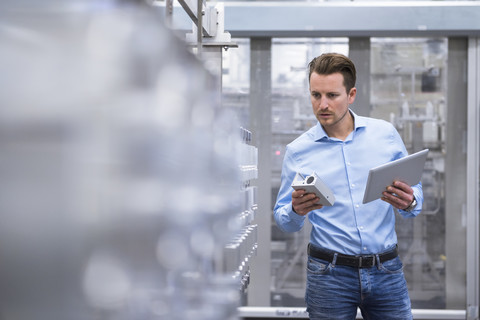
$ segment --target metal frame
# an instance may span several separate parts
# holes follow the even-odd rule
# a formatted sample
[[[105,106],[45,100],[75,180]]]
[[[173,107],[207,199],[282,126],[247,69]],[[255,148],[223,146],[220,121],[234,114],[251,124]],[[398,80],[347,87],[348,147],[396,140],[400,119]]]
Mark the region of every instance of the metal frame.
[[[178,0],[178,1],[197,28],[200,23],[202,26],[202,31],[203,35],[208,37],[212,37],[216,35],[217,21],[216,17],[217,13],[214,7],[206,7],[204,0]],[[198,8],[202,8],[199,12]],[[202,17],[205,16],[205,19]]]
[[[258,178],[255,182],[258,187],[258,202],[259,214],[255,217],[255,222],[262,231],[258,233],[258,243],[264,245],[259,246],[257,254],[252,264],[252,281],[250,285],[248,296],[248,305],[261,306],[270,305],[270,286],[271,272],[270,268],[271,256],[271,247],[264,244],[270,244],[271,234],[271,217],[270,212],[271,204],[271,143],[272,139],[271,120],[272,105],[271,98],[271,38],[253,38],[250,42],[251,51],[250,56],[250,128],[253,134],[253,144],[258,147],[258,167],[259,173]]]
[[[479,269],[480,259],[480,210],[479,206],[480,188],[480,145],[479,147],[480,136],[480,37],[475,38],[471,37],[468,43],[468,118],[467,147],[467,222],[467,294],[467,319],[472,320],[479,319],[480,287]]]
[[[239,317],[243,319],[254,318],[285,318],[308,319],[308,315],[305,308],[268,307],[239,307]],[[466,314],[465,310],[447,310],[425,309],[416,309],[412,311],[414,319],[422,319],[439,320],[443,319],[447,320],[462,319],[466,319]],[[363,319],[359,311],[357,313],[356,319]]]
[[[430,319],[419,314],[425,312],[437,319],[465,319],[465,315],[470,320],[479,319],[480,287],[479,267],[480,263],[479,244],[479,227],[480,223],[479,202],[480,157],[479,153],[480,129],[480,57],[480,1],[426,1],[360,2],[299,2],[295,1],[279,2],[254,1],[242,2],[228,2],[224,2],[225,27],[233,37],[263,38],[267,42],[273,37],[430,37],[438,36],[445,37],[469,37],[468,52],[468,88],[467,177],[467,202],[466,206],[467,240],[467,303],[466,310],[414,310],[415,319]],[[172,28],[181,31],[191,31],[191,19],[181,10],[175,10],[172,17]],[[260,210],[268,212],[270,206],[265,203]],[[257,296],[257,304],[265,304],[261,297]],[[160,9],[166,9],[164,4],[156,2]],[[268,271],[263,268],[262,277],[268,275]],[[271,169],[265,162],[267,172]],[[262,264],[261,259],[257,259],[258,265]],[[451,315],[444,318],[440,315]],[[260,244],[259,252],[263,249]]]
[[[445,142],[446,147],[445,162],[445,182],[454,187],[445,192],[445,254],[449,263],[445,264],[446,309],[466,309],[466,285],[465,278],[467,259],[466,254],[467,238],[458,236],[466,233],[467,197],[467,148],[468,114],[468,85],[467,81],[468,41],[467,37],[454,37],[448,39],[447,79],[446,124],[445,129],[446,133]]]
[[[251,1],[233,2],[227,1],[223,2],[225,10],[225,29],[229,31],[233,37],[339,37],[344,36],[377,37],[405,37],[420,36],[424,37],[439,36],[445,37],[452,36],[478,36],[480,32],[480,3],[476,1],[419,1],[359,2],[310,2],[288,1],[283,2]],[[178,10],[174,11],[174,29],[179,30],[190,30],[189,20],[184,12]],[[157,2],[160,7],[165,4]]]
[[[468,205],[464,205],[468,227],[467,231],[468,239],[466,239],[467,247],[467,261],[464,261],[467,265],[467,305],[457,306],[451,309],[443,310],[416,309],[412,310],[415,319],[463,319],[474,320],[478,319],[478,293],[480,284],[478,275],[479,247],[479,213],[479,189],[478,185],[479,179],[479,151],[478,141],[480,141],[479,131],[480,125],[479,112],[479,76],[480,72],[478,38],[471,38],[468,53],[468,84],[469,88],[468,97],[463,105],[468,104],[468,113],[465,117],[469,119],[464,132],[468,135],[468,146],[464,145],[465,150],[468,155],[467,164],[468,179],[462,179],[457,183],[465,183],[467,191],[466,197]],[[303,308],[281,308],[273,307],[257,308],[245,307],[240,309],[240,315],[244,317],[253,317],[306,318]],[[465,69],[459,68],[460,73],[457,77],[467,77],[466,58],[464,61]],[[258,259],[259,264],[266,265],[267,256],[262,256],[262,259]],[[449,37],[453,39],[466,42],[467,37]],[[466,57],[466,47],[458,51]],[[265,212],[269,206],[262,206],[261,212]],[[250,305],[258,306],[258,297],[255,298],[256,303]],[[462,308],[460,311],[452,309]],[[462,222],[457,218],[458,223]]]
[[[263,2],[225,2],[227,27],[234,37],[253,36],[290,37],[326,36],[330,37],[341,36],[405,36],[414,32],[421,36],[453,36],[478,34],[480,30],[480,3],[469,1],[444,1],[440,2],[428,1],[349,2]],[[248,24],[244,18],[248,16]]]
[[[231,40],[231,34],[225,31],[224,26],[225,17],[224,14],[224,7],[222,2],[211,5],[207,5],[205,0],[178,0],[178,3],[171,0],[167,0],[163,3],[155,2],[152,4],[156,8],[164,11],[165,20],[165,24],[172,29],[177,29],[176,20],[177,16],[183,17],[183,23],[192,23],[190,32],[187,31],[185,36],[186,42],[193,46],[196,46],[196,54],[203,62],[205,67],[214,77],[212,81],[212,86],[216,88],[216,95],[212,97],[220,103],[222,90],[222,51],[239,46]],[[174,10],[175,6],[181,6],[184,10]]]

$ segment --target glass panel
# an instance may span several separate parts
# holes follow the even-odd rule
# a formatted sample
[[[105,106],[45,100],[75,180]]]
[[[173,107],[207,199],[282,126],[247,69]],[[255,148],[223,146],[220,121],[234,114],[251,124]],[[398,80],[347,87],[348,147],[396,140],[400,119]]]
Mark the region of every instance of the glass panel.
[[[400,133],[410,154],[427,147],[430,151],[422,179],[425,201],[422,214],[414,219],[397,218],[397,233],[400,250],[405,266],[405,273],[409,287],[413,308],[444,309],[448,304],[445,292],[447,278],[446,265],[445,233],[448,227],[445,223],[445,195],[448,191],[445,182],[445,171],[454,169],[445,164],[446,144],[446,65],[448,49],[446,38],[417,38],[413,39],[397,38],[372,38],[371,43],[371,105],[370,116],[392,122]],[[348,54],[348,39],[335,39],[285,40],[273,41],[272,52],[272,89],[273,93],[272,124],[273,135],[272,150],[272,205],[278,191],[281,167],[285,145],[316,123],[308,97],[306,66],[313,57],[327,51],[334,51]],[[309,228],[293,234],[286,234],[279,231],[272,219],[272,287],[271,306],[304,306],[305,275],[305,247],[308,242]],[[457,164],[457,170],[465,170],[465,164]],[[459,285],[465,287],[465,283]]]
[[[308,77],[307,64],[316,56],[324,52],[336,52],[348,54],[348,38],[314,38],[312,39],[273,39],[272,44],[272,191],[272,206],[274,205],[280,184],[280,176],[285,146],[299,135],[317,123],[312,111],[308,91]],[[271,305],[299,307],[304,306],[304,299],[306,276],[306,248],[308,243],[310,227],[306,225],[300,232],[287,234],[280,231],[273,220],[272,214],[271,271],[272,276],[271,291]]]
[[[222,106],[233,110],[238,116],[240,124],[246,126],[249,122],[249,103],[250,81],[250,40],[242,38],[235,38],[231,41],[238,44],[238,48],[231,48],[223,52],[222,91]]]
[[[422,180],[425,198],[423,213],[414,219],[397,218],[397,229],[398,241],[414,309],[437,309],[452,308],[445,291],[448,283],[455,282],[455,287],[461,291],[466,287],[465,281],[460,284],[447,268],[453,264],[465,264],[466,258],[464,251],[455,255],[455,259],[447,260],[446,235],[448,229],[451,235],[453,228],[445,223],[447,217],[458,215],[458,221],[462,219],[461,209],[446,215],[446,204],[448,198],[459,193],[458,186],[445,184],[445,176],[465,171],[465,163],[450,164],[446,161],[447,139],[461,143],[462,137],[452,137],[452,131],[447,132],[447,73],[448,41],[444,38],[372,38],[370,60],[370,116],[392,122],[400,133],[410,153],[426,148],[431,149]],[[282,39],[272,39],[272,151],[271,155],[272,181],[272,207],[275,203],[278,191],[285,145],[315,124],[308,95],[307,64],[313,57],[325,52],[349,53],[348,38]],[[302,231],[290,234],[284,233],[277,228],[272,216],[272,235],[270,244],[271,250],[271,306],[304,307],[306,249],[310,230],[308,225]],[[241,117],[241,123],[249,124],[248,98],[249,90],[249,40],[237,39],[239,49],[229,49],[225,55],[223,80],[224,92],[224,105],[233,108]],[[455,105],[456,112],[467,106]],[[465,234],[457,234],[464,241]],[[450,127],[463,124],[449,124]]]
[[[384,119],[393,123],[401,135],[410,154],[428,147],[430,151],[422,179],[425,202],[421,215],[414,219],[404,219],[397,215],[396,228],[399,248],[404,264],[404,269],[409,288],[413,308],[446,308],[445,293],[446,262],[445,239],[445,178],[446,98],[446,65],[448,48],[446,39],[371,38],[371,117]]]

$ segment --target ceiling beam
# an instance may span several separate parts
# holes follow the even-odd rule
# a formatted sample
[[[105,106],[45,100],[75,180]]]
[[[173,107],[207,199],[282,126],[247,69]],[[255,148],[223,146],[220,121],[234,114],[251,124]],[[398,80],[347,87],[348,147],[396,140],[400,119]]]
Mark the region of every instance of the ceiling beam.
[[[474,1],[427,1],[349,2],[255,1],[241,1],[237,2],[225,1],[225,30],[231,33],[232,37],[351,37],[355,36],[366,37],[391,37],[480,36],[480,2]],[[181,8],[174,8],[174,17],[173,28],[179,30],[186,30],[191,29],[191,22]],[[164,1],[159,1],[155,4],[161,7]]]

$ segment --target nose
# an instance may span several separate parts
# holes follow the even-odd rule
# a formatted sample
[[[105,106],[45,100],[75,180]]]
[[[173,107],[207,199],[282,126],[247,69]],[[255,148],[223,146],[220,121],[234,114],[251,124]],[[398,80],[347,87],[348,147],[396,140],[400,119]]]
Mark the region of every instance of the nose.
[[[319,105],[319,109],[322,110],[326,110],[328,107],[328,102],[326,98],[325,97],[321,97],[323,98],[320,98]]]

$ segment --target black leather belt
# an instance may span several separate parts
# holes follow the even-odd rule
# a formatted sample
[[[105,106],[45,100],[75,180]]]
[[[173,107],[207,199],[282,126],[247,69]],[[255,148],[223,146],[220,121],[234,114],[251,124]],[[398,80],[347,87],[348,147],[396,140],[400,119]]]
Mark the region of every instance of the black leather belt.
[[[337,253],[337,257],[335,263],[337,265],[341,265],[359,268],[369,268],[375,266],[376,262],[376,254],[366,255],[348,255]],[[335,252],[331,251],[327,251],[313,246],[309,243],[307,253],[312,257],[327,261],[331,263],[334,261]],[[398,256],[398,247],[396,246],[392,250],[382,253],[378,254],[381,263],[392,259]]]

